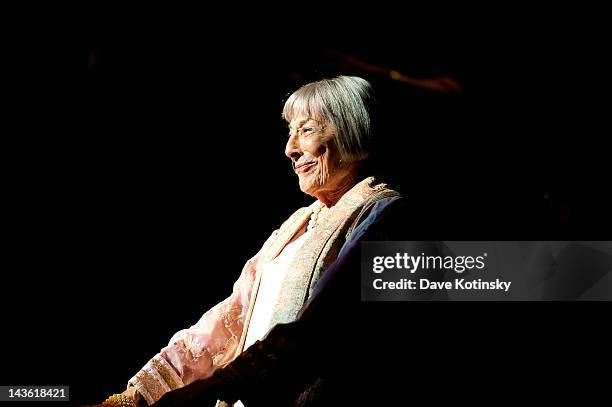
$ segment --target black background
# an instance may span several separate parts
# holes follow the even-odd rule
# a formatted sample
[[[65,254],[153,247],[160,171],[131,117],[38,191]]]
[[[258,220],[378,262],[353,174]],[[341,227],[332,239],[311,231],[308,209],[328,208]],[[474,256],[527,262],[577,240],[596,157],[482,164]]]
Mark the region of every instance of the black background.
[[[180,329],[193,324],[206,309],[226,296],[245,262],[290,213],[311,201],[300,193],[283,151],[287,129],[279,116],[284,98],[305,81],[342,74],[358,74],[370,80],[378,93],[381,115],[380,137],[396,187],[414,203],[415,217],[407,227],[409,239],[609,239],[609,154],[605,144],[606,105],[597,98],[608,94],[599,26],[596,22],[578,30],[583,14],[496,10],[429,11],[355,7],[338,15],[325,8],[302,9],[281,18],[259,10],[266,18],[241,8],[241,16],[209,10],[137,12],[91,10],[62,21],[25,12],[25,24],[7,29],[9,106],[4,113],[16,123],[7,127],[6,169],[7,235],[2,307],[4,316],[2,384],[70,384],[73,401],[90,404],[124,388],[126,381]],[[534,365],[545,377],[562,365],[569,379],[575,372],[568,364],[602,357],[603,334],[593,306],[529,304],[490,306],[447,304],[356,304],[357,312],[380,316],[389,328],[374,344],[355,341],[356,355],[369,354],[387,361],[375,375],[390,375],[389,368],[398,368],[412,379],[437,371],[444,385],[463,376],[468,364],[481,368],[481,374],[518,367],[533,386]],[[448,76],[461,83],[463,93],[440,96],[346,64],[331,56],[330,50],[345,53],[367,62],[421,78]],[[576,347],[566,343],[570,334],[583,337]],[[519,393],[528,385],[504,388]],[[507,357],[493,357],[501,349]]]

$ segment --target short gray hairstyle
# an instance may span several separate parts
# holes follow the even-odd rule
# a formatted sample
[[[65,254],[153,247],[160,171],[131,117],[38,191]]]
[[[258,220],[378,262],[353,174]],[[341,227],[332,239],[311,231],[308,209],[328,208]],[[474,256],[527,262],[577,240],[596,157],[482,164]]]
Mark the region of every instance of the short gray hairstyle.
[[[325,121],[333,125],[337,145],[342,159],[348,162],[363,160],[368,157],[370,141],[372,137],[372,127],[370,111],[374,100],[370,83],[363,78],[352,76],[340,76],[335,78],[322,80],[306,84],[293,93],[284,104],[282,116],[287,122],[291,122],[295,117],[302,115],[320,121]]]

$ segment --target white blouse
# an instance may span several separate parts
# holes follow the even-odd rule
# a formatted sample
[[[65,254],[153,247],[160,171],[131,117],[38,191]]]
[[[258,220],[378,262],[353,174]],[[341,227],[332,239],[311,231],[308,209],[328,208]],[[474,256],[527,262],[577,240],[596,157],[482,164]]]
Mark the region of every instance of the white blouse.
[[[247,332],[244,349],[246,349],[256,341],[261,339],[267,334],[272,316],[273,308],[279,296],[282,283],[288,271],[289,266],[297,252],[311,233],[309,229],[294,241],[287,245],[276,258],[263,266],[262,274],[258,291]],[[233,405],[236,407],[245,407],[240,400]]]
[[[261,339],[268,333],[272,316],[273,309],[278,299],[283,282],[289,270],[290,265],[298,251],[311,234],[311,230],[315,227],[318,218],[320,214],[325,212],[329,209],[322,203],[317,201],[310,218],[306,232],[285,247],[277,257],[263,266],[260,283],[255,303],[249,324],[244,349],[246,349],[256,341]],[[241,401],[237,401],[234,405],[236,407],[244,407]]]
[[[289,266],[297,252],[311,233],[312,232],[308,231],[286,246],[276,258],[263,266],[262,275],[252,315],[249,324],[244,349],[246,349],[256,341],[261,339],[267,334],[272,316],[273,308],[279,296],[282,283],[288,271]]]

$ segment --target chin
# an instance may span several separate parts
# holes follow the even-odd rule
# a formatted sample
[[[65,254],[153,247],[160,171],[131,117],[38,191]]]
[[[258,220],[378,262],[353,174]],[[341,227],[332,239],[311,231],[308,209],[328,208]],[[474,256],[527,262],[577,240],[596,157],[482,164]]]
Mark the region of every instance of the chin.
[[[301,191],[306,194],[313,196],[315,195],[313,195],[318,189],[318,185],[312,182],[308,182],[308,180],[301,180],[300,178],[299,186]]]

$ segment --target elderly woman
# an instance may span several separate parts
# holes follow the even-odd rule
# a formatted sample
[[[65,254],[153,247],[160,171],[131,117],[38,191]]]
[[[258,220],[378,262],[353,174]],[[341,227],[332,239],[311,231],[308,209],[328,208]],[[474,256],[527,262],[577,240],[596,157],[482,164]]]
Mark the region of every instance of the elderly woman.
[[[294,321],[309,298],[320,289],[321,281],[331,264],[337,260],[341,250],[357,242],[365,230],[383,211],[386,206],[399,198],[399,194],[364,172],[372,140],[372,132],[370,112],[373,100],[371,86],[366,80],[357,77],[341,76],[307,84],[291,95],[284,105],[283,118],[288,122],[289,132],[285,153],[291,161],[302,191],[316,199],[310,206],[299,209],[270,236],[257,254],[246,263],[229,297],[205,313],[196,324],[175,334],[167,345],[129,380],[128,389],[122,394],[112,396],[104,403],[118,405],[151,405],[167,393],[195,382],[200,383],[238,358],[244,351],[264,338],[274,326]],[[242,405],[235,397],[230,402]],[[235,366],[227,371],[236,372]]]

